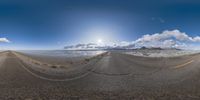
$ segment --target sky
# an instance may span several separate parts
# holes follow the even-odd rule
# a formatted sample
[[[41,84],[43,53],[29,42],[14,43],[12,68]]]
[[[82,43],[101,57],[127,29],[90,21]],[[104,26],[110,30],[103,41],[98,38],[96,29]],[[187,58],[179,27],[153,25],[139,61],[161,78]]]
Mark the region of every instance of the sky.
[[[93,43],[113,46],[113,44],[121,46],[127,46],[131,45],[138,46],[155,46],[174,47],[187,47],[188,45],[192,48],[198,48],[200,45],[200,27],[200,2],[197,0],[136,0],[16,0],[0,0],[0,49],[62,49],[66,46],[80,44],[80,43],[84,44]]]

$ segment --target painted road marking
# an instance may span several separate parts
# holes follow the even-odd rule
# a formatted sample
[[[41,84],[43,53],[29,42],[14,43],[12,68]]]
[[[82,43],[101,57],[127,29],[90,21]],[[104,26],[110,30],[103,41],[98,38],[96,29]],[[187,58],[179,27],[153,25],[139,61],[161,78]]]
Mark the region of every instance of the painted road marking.
[[[191,60],[183,64],[178,65],[174,67],[173,68],[173,69],[177,69],[185,66],[195,61],[193,60]]]

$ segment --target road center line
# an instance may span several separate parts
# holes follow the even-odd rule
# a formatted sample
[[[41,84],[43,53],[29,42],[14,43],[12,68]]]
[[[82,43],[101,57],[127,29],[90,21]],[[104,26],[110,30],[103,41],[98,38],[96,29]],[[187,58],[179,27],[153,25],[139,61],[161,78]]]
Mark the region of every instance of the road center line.
[[[173,69],[177,69],[185,66],[195,61],[193,60],[191,60],[183,64],[177,65],[174,67],[173,68]]]

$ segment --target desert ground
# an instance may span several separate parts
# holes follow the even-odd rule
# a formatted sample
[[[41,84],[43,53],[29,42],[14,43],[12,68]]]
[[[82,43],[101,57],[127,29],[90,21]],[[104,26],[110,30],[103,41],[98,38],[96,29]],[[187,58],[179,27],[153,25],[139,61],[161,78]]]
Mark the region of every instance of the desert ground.
[[[172,57],[150,57],[136,56],[118,52],[110,51],[92,57],[86,58],[65,60],[59,59],[41,60],[34,57],[29,56],[19,52],[11,51],[5,51],[0,53],[0,99],[3,100],[69,100],[200,100],[200,54],[190,54]]]

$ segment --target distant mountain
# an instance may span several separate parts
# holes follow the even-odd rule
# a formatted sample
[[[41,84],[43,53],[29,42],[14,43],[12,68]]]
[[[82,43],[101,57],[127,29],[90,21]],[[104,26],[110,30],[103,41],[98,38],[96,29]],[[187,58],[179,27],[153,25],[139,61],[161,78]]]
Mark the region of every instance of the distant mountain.
[[[143,47],[137,49],[144,50],[163,50],[163,48],[159,47],[147,47],[143,46]]]
[[[124,49],[122,50],[127,49],[135,49],[135,45],[131,44],[129,45],[116,45],[118,44],[110,45],[100,45],[93,43],[90,43],[86,44],[79,44],[75,45],[65,46],[64,49],[71,50],[98,50],[96,49],[105,50],[121,50]]]
[[[167,48],[155,47],[148,47],[142,46],[144,47],[137,48],[137,50],[182,50],[180,49],[172,47],[174,48]]]
[[[105,46],[104,44],[104,46],[93,43],[89,43],[87,44],[79,44],[75,45],[65,46],[64,49],[69,50],[128,50],[132,49],[141,50],[180,50],[182,49],[174,48],[169,48],[153,47],[144,47],[146,46],[138,47],[136,48],[134,44],[126,45],[115,45],[117,44],[110,46]]]

